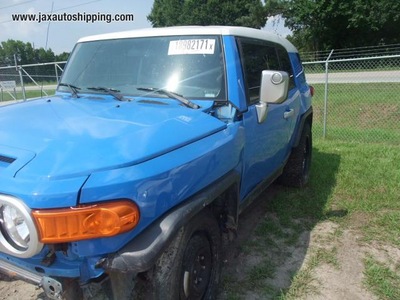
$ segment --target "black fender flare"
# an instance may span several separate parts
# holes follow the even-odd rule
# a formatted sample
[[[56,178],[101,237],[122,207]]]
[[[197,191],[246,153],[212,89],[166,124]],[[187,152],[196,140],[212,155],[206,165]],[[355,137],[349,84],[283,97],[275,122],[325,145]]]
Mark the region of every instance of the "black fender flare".
[[[293,148],[297,147],[300,141],[301,136],[304,126],[306,122],[309,118],[311,119],[310,124],[310,126],[312,126],[312,122],[313,108],[311,105],[310,107],[305,113],[301,115],[299,122],[299,124],[296,131],[293,142]]]
[[[118,251],[110,255],[97,265],[103,267],[107,272],[113,271],[139,273],[146,271],[150,269],[172,240],[178,230],[193,218],[197,214],[233,185],[240,183],[240,175],[235,171],[231,171],[218,180],[194,195],[181,204],[169,211],[158,219],[131,241]]]

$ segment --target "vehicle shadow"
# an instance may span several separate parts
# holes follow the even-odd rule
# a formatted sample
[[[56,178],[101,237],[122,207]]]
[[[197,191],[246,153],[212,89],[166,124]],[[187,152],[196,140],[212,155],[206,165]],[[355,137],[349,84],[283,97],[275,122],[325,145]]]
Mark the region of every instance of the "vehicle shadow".
[[[264,191],[240,216],[237,239],[227,246],[224,253],[220,288],[217,299],[272,299],[284,294],[290,288],[293,278],[300,269],[309,250],[310,236],[312,230],[318,222],[328,219],[346,217],[347,211],[330,210],[327,205],[336,184],[336,178],[340,163],[340,155],[332,153],[322,152],[314,148],[310,181],[307,187],[301,189],[289,188],[274,184]]]

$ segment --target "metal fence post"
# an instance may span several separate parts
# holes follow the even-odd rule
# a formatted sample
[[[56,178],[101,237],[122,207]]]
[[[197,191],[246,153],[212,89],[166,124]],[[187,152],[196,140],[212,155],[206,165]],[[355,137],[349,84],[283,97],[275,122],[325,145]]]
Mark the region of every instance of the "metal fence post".
[[[57,82],[58,84],[60,79],[58,73],[58,69],[57,71],[58,68],[61,72],[62,75],[63,71],[63,68],[60,67],[58,63],[55,63],[56,76]],[[60,76],[61,78],[61,75]]]
[[[55,64],[54,65],[55,73],[57,84],[59,81],[58,73],[57,66],[59,65]]]
[[[17,67],[17,71],[18,69],[21,85],[21,87],[23,99],[25,102],[26,98],[26,95],[24,86],[23,77],[21,69],[22,69],[21,67]]]
[[[329,61],[334,51],[334,49],[332,49],[328,57],[325,62],[325,85],[324,104],[324,108],[323,127],[323,137],[325,140],[326,136],[327,116],[327,112],[328,94],[328,81],[329,65]]]
[[[25,89],[24,87],[23,76],[22,74],[21,67],[17,65],[17,63],[16,54],[14,54],[15,67],[19,74],[20,79],[21,89],[24,102],[26,99]]]

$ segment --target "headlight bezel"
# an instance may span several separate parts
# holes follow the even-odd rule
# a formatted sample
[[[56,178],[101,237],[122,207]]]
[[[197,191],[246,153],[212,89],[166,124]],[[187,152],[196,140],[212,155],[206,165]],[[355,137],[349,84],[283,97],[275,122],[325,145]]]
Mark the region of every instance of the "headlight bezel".
[[[21,200],[15,197],[7,195],[0,195],[0,251],[7,254],[17,257],[22,258],[28,258],[34,256],[40,252],[43,248],[43,244],[39,240],[38,230],[37,229],[34,220],[31,215],[31,209]],[[17,245],[21,242],[13,240],[12,234],[10,234],[10,230],[5,227],[7,221],[4,220],[4,212],[6,207],[10,207],[10,208],[15,210],[24,221],[25,222],[25,226],[29,233],[29,240],[25,241],[26,245]]]

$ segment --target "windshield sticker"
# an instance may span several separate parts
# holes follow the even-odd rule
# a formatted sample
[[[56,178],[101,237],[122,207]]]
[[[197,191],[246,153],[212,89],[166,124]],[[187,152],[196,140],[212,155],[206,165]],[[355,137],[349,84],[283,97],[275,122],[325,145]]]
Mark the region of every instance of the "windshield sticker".
[[[168,55],[174,55],[197,54],[214,54],[215,50],[215,39],[190,39],[186,40],[182,40],[170,41],[168,51]]]

